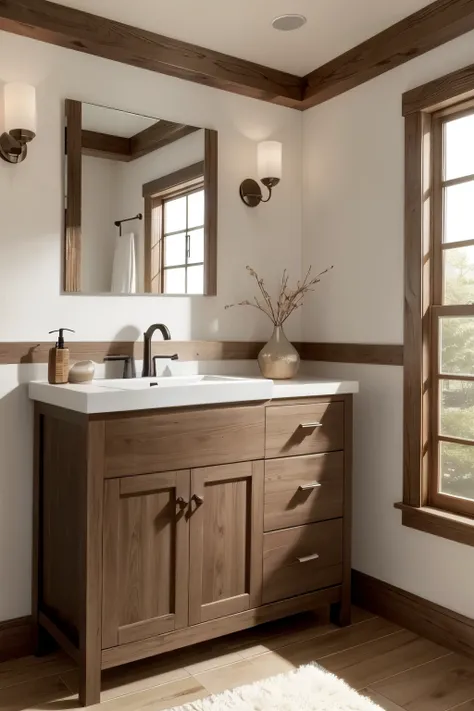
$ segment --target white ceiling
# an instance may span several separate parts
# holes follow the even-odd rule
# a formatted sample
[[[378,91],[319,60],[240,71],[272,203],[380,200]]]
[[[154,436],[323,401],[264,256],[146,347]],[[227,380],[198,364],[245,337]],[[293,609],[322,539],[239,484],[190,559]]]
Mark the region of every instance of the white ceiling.
[[[125,138],[129,138],[151,126],[157,123],[157,119],[150,118],[106,107],[84,103],[82,106],[82,126],[84,130],[89,130]]]
[[[429,4],[426,0],[156,0],[58,0],[61,4],[113,19],[158,33],[299,75],[303,75],[410,14]],[[302,13],[308,18],[307,24],[299,30],[292,32],[277,32],[271,26],[272,18],[285,13]]]

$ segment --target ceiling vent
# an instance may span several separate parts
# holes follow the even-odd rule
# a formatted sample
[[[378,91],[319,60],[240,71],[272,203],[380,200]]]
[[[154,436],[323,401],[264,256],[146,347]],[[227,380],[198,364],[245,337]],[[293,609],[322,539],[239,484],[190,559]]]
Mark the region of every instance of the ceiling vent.
[[[281,31],[291,31],[296,30],[303,26],[307,22],[307,18],[305,16],[298,14],[287,14],[276,17],[272,22],[272,25],[274,29]]]

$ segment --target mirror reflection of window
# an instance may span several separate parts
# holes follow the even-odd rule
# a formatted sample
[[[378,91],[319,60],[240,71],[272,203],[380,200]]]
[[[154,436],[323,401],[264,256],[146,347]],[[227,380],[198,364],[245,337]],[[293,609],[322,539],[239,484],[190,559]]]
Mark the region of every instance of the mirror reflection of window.
[[[163,208],[164,214],[162,240],[163,238],[163,294],[203,294],[204,288],[204,191],[203,187],[196,190],[190,191],[178,197],[169,197],[164,202]]]

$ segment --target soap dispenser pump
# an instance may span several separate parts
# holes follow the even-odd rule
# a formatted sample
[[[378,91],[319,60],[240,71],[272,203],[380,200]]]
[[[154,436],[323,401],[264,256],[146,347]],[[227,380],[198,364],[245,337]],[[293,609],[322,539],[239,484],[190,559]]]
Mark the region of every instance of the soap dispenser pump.
[[[48,363],[48,382],[51,384],[65,384],[68,382],[69,364],[69,349],[65,347],[64,335],[64,331],[74,333],[73,329],[61,328],[49,332],[50,334],[55,333],[59,334],[58,339],[54,347],[50,349]]]

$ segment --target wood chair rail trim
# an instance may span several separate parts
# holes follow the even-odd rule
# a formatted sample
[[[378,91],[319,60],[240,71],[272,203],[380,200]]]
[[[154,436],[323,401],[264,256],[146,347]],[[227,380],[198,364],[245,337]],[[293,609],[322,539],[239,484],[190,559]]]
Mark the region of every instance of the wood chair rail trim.
[[[298,76],[157,34],[112,20],[45,0],[0,0],[0,30],[97,56],[295,109],[304,110],[337,96],[474,29],[474,0],[437,0],[335,58],[303,77]]]
[[[395,345],[324,343],[306,343],[294,343],[303,360],[378,365],[403,366],[403,345]],[[202,360],[254,360],[264,345],[264,342],[230,341],[178,341],[164,342],[158,341],[153,343],[153,354],[161,355],[178,353],[181,361]],[[143,347],[141,342],[123,341],[97,342],[99,341],[83,342],[76,341],[68,343],[71,360],[90,359],[100,363],[106,355],[131,355],[140,360],[143,356]],[[24,342],[0,342],[0,365],[47,363],[49,349],[54,346],[54,342]]]

